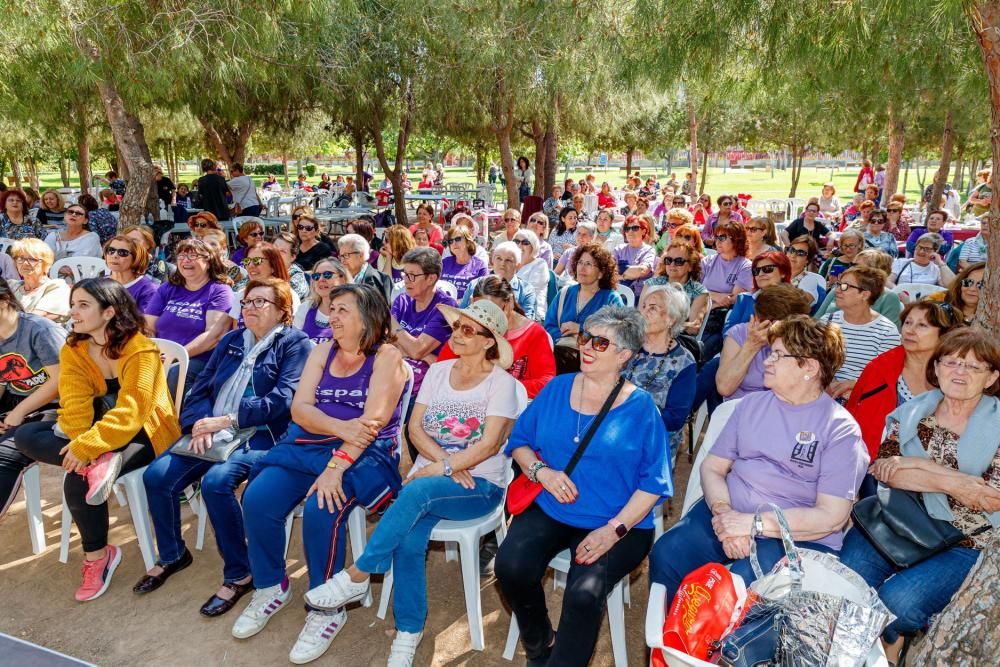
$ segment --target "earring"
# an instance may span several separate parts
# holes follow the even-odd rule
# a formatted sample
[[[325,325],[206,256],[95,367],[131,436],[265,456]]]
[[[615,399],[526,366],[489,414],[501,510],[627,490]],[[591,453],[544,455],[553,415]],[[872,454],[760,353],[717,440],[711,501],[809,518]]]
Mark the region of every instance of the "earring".
[[[809,381],[811,378],[811,376],[807,374],[803,378],[805,381]]]

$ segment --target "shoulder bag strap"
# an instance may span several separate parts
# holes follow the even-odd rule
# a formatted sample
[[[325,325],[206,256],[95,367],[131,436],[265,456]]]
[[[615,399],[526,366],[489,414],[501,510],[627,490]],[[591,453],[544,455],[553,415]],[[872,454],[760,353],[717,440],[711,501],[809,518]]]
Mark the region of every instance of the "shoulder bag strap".
[[[898,285],[902,274],[906,269],[911,267],[911,265],[915,260],[911,259],[911,260],[902,266],[900,270],[897,274],[895,280]],[[912,267],[911,269],[911,280],[912,278]]]
[[[566,286],[560,290],[560,292],[557,309],[557,326],[561,328],[562,318],[562,313],[565,301],[569,286]]]
[[[572,473],[589,444],[591,440],[620,393],[625,381],[622,375],[588,429],[575,452],[563,472],[568,476]]]

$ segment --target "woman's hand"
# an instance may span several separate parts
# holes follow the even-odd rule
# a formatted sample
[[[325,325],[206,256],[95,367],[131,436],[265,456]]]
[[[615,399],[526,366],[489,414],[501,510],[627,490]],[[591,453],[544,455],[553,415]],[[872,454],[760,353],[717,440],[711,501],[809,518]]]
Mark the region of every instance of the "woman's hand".
[[[569,335],[575,335],[579,333],[580,329],[579,323],[575,322],[565,322],[561,324],[560,329],[561,332],[564,336]]]
[[[857,381],[854,380],[833,381],[827,389],[827,393],[834,399],[849,397]]]
[[[758,320],[757,316],[753,315],[748,323],[746,344],[755,350],[759,350],[768,345],[768,332],[772,322],[769,320]]]
[[[729,558],[736,560],[741,560],[750,556],[750,550],[751,538],[747,537],[737,537],[721,541],[724,552]]]
[[[60,455],[63,455],[62,467],[69,473],[75,473],[82,474],[83,470],[88,466],[90,462],[79,458],[71,452],[69,444],[68,444],[60,450]]]
[[[726,511],[721,511],[712,518],[712,526],[715,533],[719,540],[724,542],[727,540],[735,538],[749,538],[751,534],[753,521],[753,515],[746,513],[742,513],[731,510]]]
[[[189,450],[197,454],[204,454],[212,447],[213,441],[213,434],[209,433],[199,435],[193,435],[188,446]]]
[[[6,414],[2,422],[0,422],[0,434],[4,433],[8,430],[16,427],[24,423],[24,417],[12,411]]]
[[[307,498],[316,493],[319,509],[326,507],[331,514],[342,509],[348,502],[342,484],[344,471],[339,468],[326,468],[311,486],[308,491]]]
[[[379,423],[375,420],[364,420],[357,418],[345,421],[344,420],[340,435],[345,444],[355,446],[363,449],[368,447],[374,440],[377,436],[380,429]]]
[[[871,464],[868,471],[879,481],[885,484],[891,484],[893,475],[900,470],[905,469],[917,469],[923,467],[924,460],[916,457],[891,456],[877,459]]]
[[[192,428],[192,435],[197,436],[210,435],[223,430],[233,425],[229,416],[222,416],[220,417],[206,417],[196,421]]]
[[[957,478],[948,494],[964,506],[974,511],[987,512],[1000,511],[1000,491],[987,483],[980,477],[969,475],[964,475]]]
[[[578,564],[584,565],[588,565],[597,561],[615,545],[619,539],[614,530],[608,525],[604,525],[588,534],[581,542],[578,546],[575,553],[575,559]]]
[[[578,496],[578,491],[571,479],[564,472],[542,467],[536,474],[536,479],[542,484],[544,489],[550,493],[557,501],[563,504],[567,504],[575,501]]]

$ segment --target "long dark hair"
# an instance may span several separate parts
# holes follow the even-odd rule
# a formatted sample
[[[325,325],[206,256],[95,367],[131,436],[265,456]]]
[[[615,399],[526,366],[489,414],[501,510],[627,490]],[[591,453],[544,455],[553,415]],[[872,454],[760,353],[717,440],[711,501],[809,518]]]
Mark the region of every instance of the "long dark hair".
[[[24,310],[22,305],[10,288],[6,279],[0,277],[0,303],[6,304],[10,308],[19,313],[23,313]]]
[[[572,212],[576,213],[576,208],[569,206],[560,210],[559,215],[559,219],[556,228],[556,233],[560,235],[566,233],[567,229],[565,218]],[[579,218],[577,223],[579,225]]]
[[[109,359],[118,359],[127,343],[136,335],[143,331],[143,317],[134,299],[124,286],[109,277],[85,278],[73,285],[70,297],[78,290],[83,290],[93,297],[101,309],[114,308],[115,316],[108,321],[105,330],[106,337],[105,354]],[[72,332],[67,338],[67,344],[74,346],[91,338],[90,334],[79,334]]]
[[[374,354],[380,345],[394,341],[391,331],[391,317],[388,305],[381,291],[367,284],[347,284],[338,286],[331,290],[329,297],[331,303],[337,298],[350,294],[354,299],[360,312],[363,324],[359,349],[361,353],[367,356]]]
[[[507,280],[495,275],[490,275],[482,278],[475,285],[473,292],[473,298],[479,297],[494,298],[498,299],[504,302],[511,303],[514,311],[521,315],[525,315],[525,312],[516,300],[514,291]]]

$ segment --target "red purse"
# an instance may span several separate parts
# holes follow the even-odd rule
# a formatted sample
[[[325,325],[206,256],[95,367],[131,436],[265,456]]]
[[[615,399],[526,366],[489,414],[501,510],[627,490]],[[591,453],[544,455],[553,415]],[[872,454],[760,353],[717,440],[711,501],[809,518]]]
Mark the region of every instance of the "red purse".
[[[508,513],[515,516],[521,514],[529,508],[544,489],[543,485],[539,482],[532,482],[525,473],[513,480],[507,489],[506,504]],[[572,473],[583,454],[607,413],[619,395],[625,381],[624,377],[620,377],[618,382],[589,427],[569,462],[563,472],[568,476]]]

